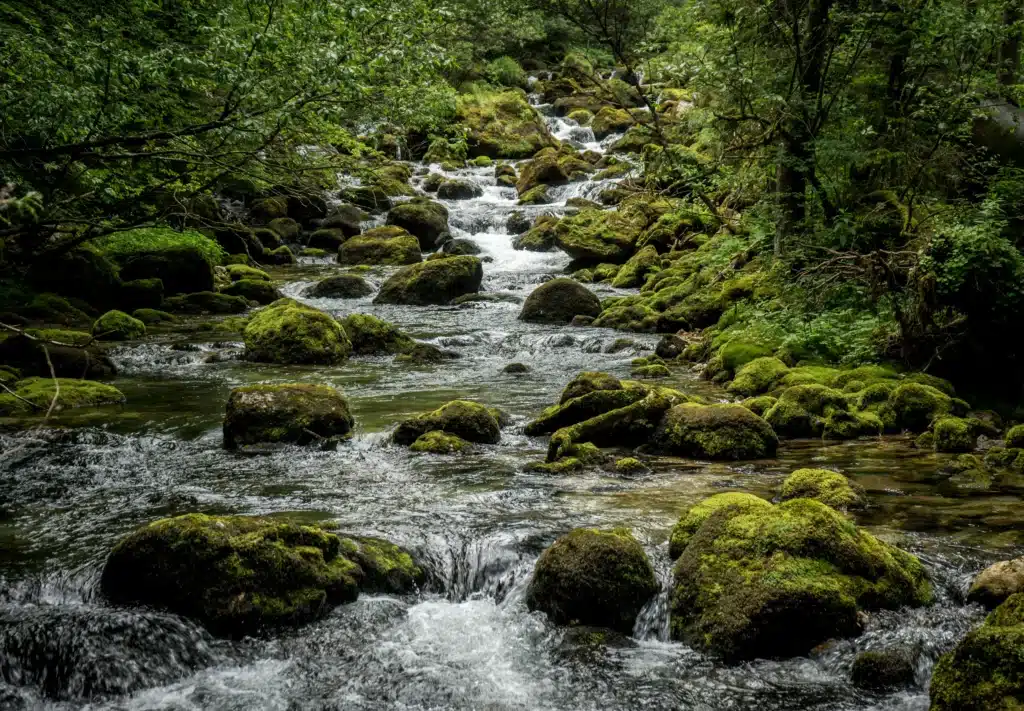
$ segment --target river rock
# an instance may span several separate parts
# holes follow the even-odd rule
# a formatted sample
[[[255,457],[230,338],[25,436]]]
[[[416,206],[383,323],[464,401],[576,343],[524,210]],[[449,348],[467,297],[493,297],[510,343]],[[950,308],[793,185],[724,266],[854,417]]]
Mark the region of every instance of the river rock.
[[[679,336],[674,334],[670,334],[662,337],[655,348],[655,355],[667,360],[673,360],[679,356],[687,346],[687,342]]]
[[[335,254],[340,247],[349,237],[342,229],[334,228],[320,228],[311,233],[304,241],[305,247],[311,249],[321,249]]]
[[[347,402],[341,392],[328,386],[308,384],[285,384],[281,385],[252,385],[235,388],[229,396],[223,428],[224,444],[228,449],[267,444],[295,444],[304,445],[321,443],[346,437],[352,431],[353,421]]]
[[[766,421],[740,405],[700,405],[693,403],[686,403],[673,408],[666,413],[653,437],[652,444],[656,449],[670,455],[706,459],[725,459],[730,460],[755,459],[774,456],[779,440]]]
[[[442,431],[459,437],[469,442],[489,444],[497,444],[500,440],[500,424],[495,412],[478,403],[462,400],[456,400],[446,404],[436,410],[405,421],[400,424],[393,435],[393,440],[396,444],[410,445],[422,435],[432,431]]]
[[[478,244],[474,241],[468,239],[460,238],[446,241],[443,245],[442,250],[444,254],[459,256],[472,256],[480,254],[482,250]]]
[[[393,324],[370,315],[357,313],[349,315],[340,322],[352,344],[352,353],[362,355],[372,355],[397,354],[410,351],[416,342]]]
[[[560,161],[561,156],[557,152],[552,153],[538,157],[524,164],[520,168],[519,176],[516,184],[517,192],[521,197],[534,188],[541,185],[559,185],[569,182],[569,175]]]
[[[855,636],[861,632],[861,610],[889,609],[930,604],[934,595],[919,559],[877,539],[831,508],[810,499],[796,499],[775,505],[764,503],[714,505],[685,541],[673,570],[674,588],[671,600],[671,637],[716,653],[730,662],[758,658],[781,658],[802,655],[828,639]]]
[[[438,198],[446,200],[467,200],[479,197],[483,194],[483,189],[474,183],[464,180],[448,179],[439,186],[437,192]]]
[[[858,654],[854,661],[851,672],[851,681],[855,687],[875,691],[885,691],[910,686],[915,683],[915,656],[910,649],[897,648],[874,651],[866,651]]]
[[[513,249],[520,250],[542,252],[548,252],[556,250],[556,230],[560,219],[549,215],[543,215],[538,217],[530,228],[522,234],[516,236],[512,242]]]
[[[117,295],[117,305],[126,311],[132,311],[144,308],[159,309],[162,305],[164,296],[162,280],[156,279],[138,279],[132,281],[122,282],[121,287]]]
[[[16,368],[25,376],[51,377],[50,363],[57,377],[70,378],[104,379],[116,376],[116,369],[112,361],[97,346],[77,347],[70,345],[56,345],[49,342],[45,343],[25,335],[16,334],[0,341],[0,363]]]
[[[935,667],[930,686],[931,711],[1012,711],[1024,695],[1024,660],[1020,651],[1024,646],[1024,593],[1017,593],[1008,598],[987,617],[982,625],[968,633],[953,651],[941,657]]]
[[[269,282],[259,279],[241,279],[222,289],[220,293],[241,297],[251,302],[255,302],[262,305],[266,305],[283,298],[282,293]]]
[[[525,595],[528,609],[543,611],[553,623],[560,625],[591,625],[605,627],[626,634],[631,633],[640,610],[660,589],[656,576],[644,550],[628,530],[601,531],[590,529],[575,529],[559,539],[542,553],[535,567],[533,577]]]
[[[319,226],[322,229],[340,229],[346,238],[361,235],[361,222],[367,218],[364,212],[354,205],[339,205],[325,218],[321,222]]]
[[[408,553],[389,543],[367,538],[343,537],[317,527],[260,517],[188,515],[156,521],[129,534],[115,546],[106,562],[99,583],[104,597],[117,604],[140,604],[167,610],[199,621],[216,635],[234,637],[256,634],[269,629],[302,624],[320,618],[337,605],[355,600],[361,589],[391,592],[401,585],[409,593],[424,579],[423,572]]]
[[[387,224],[403,228],[418,239],[421,251],[431,251],[438,246],[441,235],[449,232],[448,219],[448,210],[444,205],[424,198],[414,198],[408,202],[398,204],[388,213]]]
[[[782,485],[779,498],[783,501],[800,498],[814,499],[831,507],[842,511],[864,507],[867,503],[865,490],[860,485],[838,472],[828,470],[806,468],[796,470],[785,479]]]
[[[1024,591],[1024,558],[1017,558],[996,563],[984,570],[976,576],[969,590],[967,598],[969,602],[979,603],[990,609],[995,608],[1012,595]]]
[[[349,356],[352,346],[342,326],[328,314],[290,299],[282,299],[255,313],[244,330],[243,337],[248,359],[260,362],[284,364],[307,364],[332,365],[341,362]]]
[[[550,134],[542,117],[528,102],[524,93],[515,89],[498,93],[466,94],[459,96],[456,118],[467,131],[466,136],[470,157],[484,155],[494,158],[520,159],[529,157],[546,147],[557,145],[557,141]]]
[[[509,235],[520,235],[528,231],[532,225],[531,221],[525,212],[517,211],[510,214],[506,221],[506,229]]]
[[[446,304],[461,295],[479,292],[483,277],[482,263],[480,259],[470,256],[454,256],[449,258],[429,261],[403,268],[390,277],[381,287],[373,303],[419,305]]]
[[[339,249],[337,259],[340,264],[349,265],[365,264],[370,265],[392,265],[397,266],[413,264],[423,261],[419,241],[402,228],[395,226],[370,229],[361,235],[349,238]]]
[[[176,245],[163,248],[142,249],[115,257],[119,265],[122,280],[129,281],[138,279],[155,278],[160,279],[164,288],[164,293],[168,295],[208,291],[212,291],[214,287],[213,264],[204,252],[192,245]]]
[[[565,278],[556,278],[539,286],[527,297],[519,316],[520,320],[532,322],[569,324],[578,315],[597,317],[601,311],[600,299],[588,289],[573,279]]]
[[[214,292],[195,292],[197,293],[184,294],[167,298],[163,305],[168,312],[186,314],[236,314],[245,312],[249,307],[248,301],[244,298],[227,294]]]
[[[459,437],[439,430],[433,430],[418,437],[410,446],[411,451],[420,453],[449,454],[462,452],[470,448],[471,444]]]
[[[93,381],[68,378],[59,378],[55,381],[51,376],[26,378],[13,383],[13,393],[0,390],[0,417],[8,417],[34,415],[44,415],[53,404],[53,412],[77,408],[125,403],[125,396],[117,389],[109,385]]]
[[[141,321],[136,319],[121,311],[113,310],[104,314],[95,321],[92,328],[92,334],[98,340],[115,341],[136,340],[146,335],[146,325]]]
[[[367,296],[373,293],[373,287],[364,279],[354,274],[342,274],[326,278],[305,289],[302,295],[312,298],[326,298],[353,299]]]

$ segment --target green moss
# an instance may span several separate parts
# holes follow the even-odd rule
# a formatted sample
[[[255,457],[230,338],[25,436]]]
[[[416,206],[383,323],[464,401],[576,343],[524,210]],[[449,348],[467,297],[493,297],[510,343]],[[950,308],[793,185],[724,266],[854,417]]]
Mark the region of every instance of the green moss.
[[[648,393],[643,389],[622,389],[620,384],[619,389],[608,389],[594,390],[571,398],[544,411],[538,418],[527,424],[524,432],[531,437],[552,433],[560,429],[588,420],[601,414],[627,406],[642,400]]]
[[[574,398],[599,390],[621,390],[623,386],[617,378],[606,373],[594,371],[585,371],[578,374],[563,390],[558,403],[563,404]]]
[[[688,403],[673,408],[666,413],[654,435],[652,443],[658,449],[672,455],[696,458],[740,460],[763,458],[774,454],[778,444],[777,437],[767,422],[740,405],[700,405]]]
[[[876,651],[864,651],[855,658],[851,671],[851,681],[855,687],[877,691],[883,691],[914,685],[916,673],[913,656],[906,649],[888,649]]]
[[[614,288],[630,288],[642,286],[648,276],[661,270],[661,259],[656,249],[650,245],[643,248],[630,258],[618,271],[612,283]]]
[[[739,369],[734,380],[728,387],[729,392],[739,395],[748,397],[765,393],[771,390],[777,380],[790,370],[780,359],[773,357],[759,357],[748,362]],[[732,367],[725,363],[726,367]]]
[[[1024,448],[1024,425],[1016,425],[1008,430],[1005,437],[1005,444],[1007,448]]]
[[[969,422],[964,419],[953,417],[943,417],[935,421],[933,429],[934,438],[933,442],[936,451],[953,453],[973,451],[976,445],[977,436],[973,432]]]
[[[165,300],[164,305],[169,312],[188,314],[237,314],[248,310],[249,305],[247,300],[239,296],[203,291],[171,297]]]
[[[499,93],[485,93],[463,94],[458,97],[456,118],[467,130],[467,141],[470,155],[485,155],[495,158],[508,158],[513,159],[530,157],[542,148],[555,145],[541,117],[529,104],[524,93],[520,91],[507,91]]]
[[[777,402],[777,398],[764,395],[744,400],[740,404],[750,410],[755,414],[763,418],[766,414]]]
[[[45,414],[56,396],[54,411],[123,403],[126,398],[119,390],[109,385],[93,381],[62,378],[31,377],[16,382],[13,387],[14,395],[5,393],[0,396],[0,416],[6,417],[36,414]]]
[[[346,536],[341,539],[341,548],[344,556],[357,563],[362,572],[359,581],[359,587],[361,591],[391,594],[405,594],[415,592],[427,582],[426,571],[419,565],[408,551],[388,541],[379,538],[363,536]]]
[[[795,402],[788,400],[780,400],[765,413],[764,418],[777,434],[782,437],[801,438],[820,436],[824,428],[824,419],[812,414]]]
[[[877,436],[882,434],[885,428],[883,421],[877,414],[868,412],[850,412],[843,410],[836,409],[829,411],[824,420],[822,435],[824,439],[846,440],[866,436]]]
[[[83,346],[91,342],[95,338],[92,334],[80,331],[61,329],[43,329],[32,328],[26,329],[26,333],[42,340],[51,342],[76,346]]]
[[[638,459],[631,457],[627,457],[616,460],[614,467],[617,473],[625,475],[636,475],[645,473],[649,471],[647,467]]]
[[[328,440],[342,439],[350,435],[354,422],[344,396],[338,391],[328,386],[296,383],[277,385],[254,385],[235,388],[229,396],[223,430],[225,446],[230,449],[248,446],[285,443],[302,445],[321,444]]]
[[[720,348],[719,354],[726,369],[738,374],[746,366],[756,361],[766,361],[771,354],[771,349],[763,345],[741,341],[730,341]],[[773,377],[781,377],[783,370],[773,375]],[[771,369],[776,370],[774,363]],[[761,394],[759,392],[750,394]],[[761,368],[766,364],[762,363]],[[774,359],[779,363],[778,359]]]
[[[468,442],[495,444],[500,441],[500,424],[494,414],[486,406],[470,401],[456,400],[445,404],[436,410],[400,423],[393,435],[393,441],[398,444],[407,446],[412,444],[422,435],[432,431],[442,431],[459,437]]]
[[[438,430],[434,430],[425,433],[417,438],[410,446],[410,450],[416,452],[439,454],[445,454],[460,453],[471,447],[469,443],[457,436]]]
[[[549,194],[549,186],[541,184],[534,187],[522,193],[518,201],[518,205],[544,205],[549,204],[553,201]]]
[[[597,139],[601,140],[611,134],[614,133],[624,132],[631,127],[635,122],[632,116],[625,110],[606,106],[597,113],[592,122],[591,127]]]
[[[567,117],[572,120],[577,122],[581,126],[589,126],[593,120],[594,116],[588,109],[576,109],[568,113]]]
[[[857,409],[867,410],[883,403],[887,403],[890,397],[898,386],[898,383],[892,382],[878,382],[868,386],[859,392],[856,402]]]
[[[627,530],[601,531],[590,529],[575,529],[559,539],[540,556],[534,570],[534,575],[526,594],[526,603],[529,609],[544,611],[556,625],[599,625],[627,634],[631,632],[637,616],[645,603],[660,590],[653,568],[642,547]]]
[[[771,504],[763,499],[751,494],[740,492],[726,492],[709,497],[690,508],[678,521],[671,532],[669,543],[669,555],[672,560],[677,559],[683,552],[688,544],[691,537],[710,516],[719,510],[728,507],[734,509],[737,513],[750,511],[760,508],[770,508]]]
[[[691,535],[674,568],[675,586],[671,601],[671,636],[714,652],[731,661],[761,657],[778,658],[805,654],[824,640],[859,634],[858,611],[930,604],[934,596],[922,565],[915,557],[874,538],[834,510],[812,499],[794,499],[775,506],[722,506],[707,517]]]
[[[863,488],[840,473],[821,469],[799,469],[790,474],[783,482],[780,493],[780,499],[784,501],[801,498],[813,499],[838,510],[844,510],[862,507],[866,504],[866,494]]]
[[[135,340],[146,335],[146,325],[141,321],[136,319],[121,311],[114,310],[106,313],[96,320],[92,328],[92,333],[97,339],[112,341]]]
[[[951,397],[931,386],[914,383],[907,383],[897,387],[890,396],[888,403],[894,412],[897,426],[915,432],[921,432],[928,428],[932,421],[939,416],[950,413],[953,407]]]
[[[395,325],[373,316],[364,314],[349,314],[341,323],[352,344],[352,353],[360,355],[399,354],[409,351],[415,342]]]
[[[226,269],[232,281],[237,281],[245,279],[256,280],[271,281],[271,277],[265,271],[242,264],[229,264]]]
[[[264,306],[282,298],[282,294],[271,283],[261,279],[254,279],[244,278],[233,282],[228,286],[222,289],[221,293],[242,298],[248,301],[254,301]]]
[[[400,227],[390,226],[371,229],[361,235],[349,238],[340,247],[338,253],[338,262],[345,265],[374,264],[397,266],[415,264],[423,260],[419,240]]]
[[[161,252],[173,252],[190,247],[200,253],[211,266],[219,265],[226,256],[222,247],[215,241],[198,232],[192,231],[178,232],[168,228],[140,228],[113,234],[95,241],[91,244],[103,254],[119,262],[125,261],[137,255]]]
[[[931,710],[936,711],[1015,711],[1020,708],[1020,700],[1024,695],[1024,656],[1020,653],[1024,646],[1024,594],[1018,593],[1008,598],[1001,606],[991,613],[982,625],[968,634],[953,651],[941,657],[935,667],[930,688]]]
[[[798,406],[813,415],[826,415],[834,411],[844,411],[848,409],[848,401],[846,395],[840,391],[818,384],[795,385],[786,389],[779,395],[780,402],[787,402]]]
[[[290,299],[283,299],[253,314],[243,333],[247,357],[254,361],[284,364],[310,364],[331,365],[342,361],[348,357],[353,347],[345,331],[339,323],[328,314]]]

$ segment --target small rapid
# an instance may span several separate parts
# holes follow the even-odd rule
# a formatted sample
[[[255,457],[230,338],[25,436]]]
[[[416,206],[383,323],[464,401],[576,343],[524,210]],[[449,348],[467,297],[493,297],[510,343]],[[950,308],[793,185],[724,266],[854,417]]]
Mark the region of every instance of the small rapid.
[[[978,502],[937,496],[932,487],[945,460],[916,450],[899,438],[828,445],[820,442],[784,444],[777,460],[728,465],[678,460],[651,460],[651,473],[627,478],[591,471],[557,476],[530,472],[526,464],[544,457],[546,441],[523,434],[523,424],[551,403],[579,370],[600,370],[627,378],[631,359],[653,351],[656,336],[523,323],[516,316],[532,289],[567,268],[567,255],[515,250],[506,225],[512,213],[565,215],[571,198],[594,198],[616,181],[588,181],[553,187],[548,205],[518,206],[515,189],[497,186],[492,169],[471,167],[447,172],[436,166],[420,166],[480,186],[480,197],[446,202],[453,237],[474,240],[485,262],[484,300],[439,307],[374,305],[371,296],[353,300],[307,298],[305,288],[339,268],[322,260],[308,260],[288,272],[283,292],[341,317],[354,312],[374,314],[458,357],[428,365],[395,364],[390,358],[355,359],[337,367],[268,366],[240,361],[241,344],[213,336],[156,340],[122,346],[113,353],[129,405],[91,426],[0,435],[0,708],[21,710],[192,711],[504,710],[751,709],[786,711],[925,710],[931,664],[981,618],[981,609],[963,605],[963,581],[987,562],[1013,553],[1014,542],[986,538],[999,522],[957,524],[957,508]],[[873,505],[860,519],[875,533],[920,555],[937,587],[940,601],[931,608],[872,615],[862,637],[825,645],[807,658],[726,666],[669,638],[671,569],[665,542],[682,509],[709,494],[733,487],[769,496],[789,470],[808,465],[840,468],[864,484]],[[230,642],[212,639],[198,626],[169,614],[110,607],[97,594],[98,572],[117,539],[147,521],[192,511],[289,516],[336,523],[345,532],[384,536],[413,550],[428,568],[429,581],[420,595],[408,598],[365,596],[314,624],[272,637]],[[584,629],[558,629],[525,608],[524,593],[539,553],[559,535],[577,526],[630,527],[645,547],[658,572],[663,591],[644,608],[630,637]],[[345,391],[357,423],[355,438],[335,451],[291,448],[255,457],[223,451],[220,427],[227,394],[241,383],[297,381],[327,383]],[[500,443],[458,456],[419,455],[389,444],[387,434],[397,422],[458,397],[499,406],[511,416]],[[857,652],[896,645],[914,648],[919,672],[917,687],[889,695],[853,689],[848,672]],[[618,136],[596,142],[592,131],[539,106],[553,134],[583,150],[604,151]],[[725,395],[686,371],[677,371],[667,384],[720,399]],[[391,271],[375,267],[364,275],[377,288]],[[501,372],[512,361],[529,366],[526,376]],[[620,292],[596,284],[601,297]]]

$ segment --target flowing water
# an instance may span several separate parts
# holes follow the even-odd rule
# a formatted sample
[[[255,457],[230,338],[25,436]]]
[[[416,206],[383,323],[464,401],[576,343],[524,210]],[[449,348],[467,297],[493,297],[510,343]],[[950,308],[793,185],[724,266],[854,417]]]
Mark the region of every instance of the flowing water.
[[[484,187],[483,197],[448,204],[453,235],[477,241],[486,260],[484,291],[504,298],[448,307],[374,306],[371,299],[311,301],[334,314],[371,312],[460,357],[430,367],[393,363],[390,358],[353,360],[333,368],[268,366],[239,361],[240,343],[195,340],[184,348],[173,334],[123,346],[114,353],[128,404],[71,427],[0,436],[0,708],[257,711],[389,709],[717,709],[806,710],[927,709],[927,680],[934,660],[980,619],[980,610],[962,605],[963,589],[974,570],[1014,553],[1021,542],[1018,493],[990,494],[952,485],[944,456],[919,452],[899,438],[828,445],[811,441],[785,444],[776,460],[728,465],[666,459],[651,461],[651,473],[629,478],[594,472],[557,476],[525,472],[525,463],[544,457],[546,441],[522,435],[522,424],[556,399],[565,383],[583,368],[627,376],[631,359],[654,348],[655,336],[529,324],[516,320],[522,298],[569,263],[565,254],[514,251],[504,225],[512,211],[563,214],[568,197],[593,197],[608,185],[590,182],[556,188],[554,205],[517,208],[513,189],[495,187],[492,170],[471,168],[455,173]],[[628,526],[645,545],[667,589],[670,574],[666,538],[681,509],[711,493],[732,487],[769,495],[790,470],[807,465],[841,468],[866,486],[874,505],[860,520],[877,534],[922,556],[941,598],[932,609],[875,614],[862,637],[827,645],[808,658],[728,667],[667,637],[667,591],[644,608],[633,635],[596,644],[589,634],[558,629],[525,609],[523,593],[540,550],[574,526]],[[315,624],[268,638],[229,642],[212,639],[197,625],[165,613],[109,607],[96,594],[98,573],[111,546],[129,530],[159,517],[194,511],[294,516],[336,522],[347,532],[381,535],[416,551],[430,569],[430,586],[415,598],[363,597]],[[356,438],[336,451],[289,449],[259,456],[228,453],[221,448],[220,422],[228,392],[240,383],[299,381],[328,383],[345,391],[357,420]],[[388,444],[387,434],[397,421],[459,397],[499,406],[512,416],[499,444],[459,456],[418,455]],[[879,696],[856,690],[846,680],[857,651],[909,644],[919,651],[917,687]],[[279,273],[286,294],[300,298],[304,287],[339,267],[310,260]],[[589,130],[550,115],[553,133],[584,148],[601,150]],[[694,375],[679,371],[668,383],[685,391],[721,395]],[[500,372],[510,361],[530,366],[526,376]],[[379,284],[389,271],[376,269],[367,278]]]

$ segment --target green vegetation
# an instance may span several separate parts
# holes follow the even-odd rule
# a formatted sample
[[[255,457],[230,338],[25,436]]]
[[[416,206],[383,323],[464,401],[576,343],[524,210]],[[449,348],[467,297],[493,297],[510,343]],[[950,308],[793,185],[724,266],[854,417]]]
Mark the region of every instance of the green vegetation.
[[[254,361],[283,364],[310,364],[331,365],[345,360],[351,352],[352,345],[343,327],[328,314],[290,299],[282,299],[255,313],[246,326],[243,334],[247,357]]]
[[[245,446],[287,443],[304,445],[324,443],[344,438],[350,434],[354,423],[344,396],[338,391],[327,386],[296,383],[281,385],[251,385],[234,389],[228,399],[223,429],[225,448],[234,449]]]

